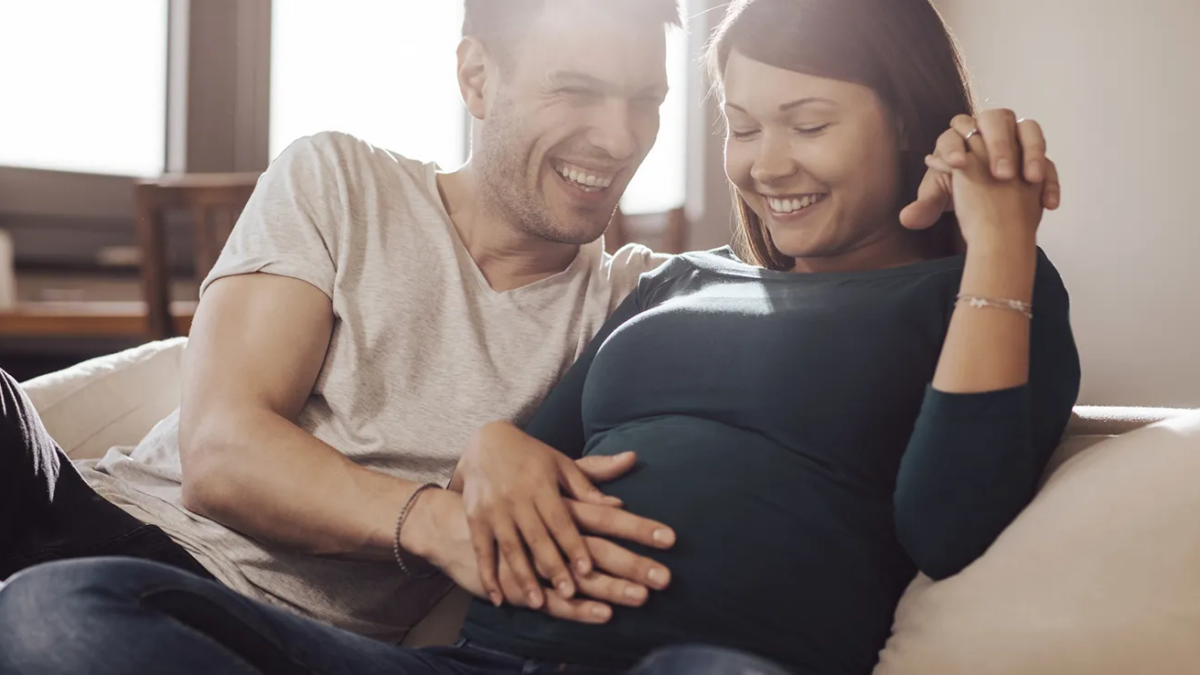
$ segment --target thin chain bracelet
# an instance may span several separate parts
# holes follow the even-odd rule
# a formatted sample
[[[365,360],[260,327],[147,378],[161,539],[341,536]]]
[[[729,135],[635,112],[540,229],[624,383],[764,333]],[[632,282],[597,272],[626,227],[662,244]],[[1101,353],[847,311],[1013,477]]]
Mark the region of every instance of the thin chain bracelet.
[[[393,551],[397,564],[405,576],[412,576],[412,572],[405,561],[404,549],[401,547],[400,540],[401,531],[417,500],[425,491],[432,489],[441,489],[441,485],[431,484],[424,484],[417,488],[410,497],[403,508],[397,520],[393,544]],[[428,574],[422,576],[431,576],[436,573],[436,568]]]
[[[957,298],[957,304],[963,304],[964,303],[973,308],[988,308],[1012,311],[1022,314],[1028,319],[1033,320],[1032,304],[1012,299],[997,299],[970,295],[960,294]]]

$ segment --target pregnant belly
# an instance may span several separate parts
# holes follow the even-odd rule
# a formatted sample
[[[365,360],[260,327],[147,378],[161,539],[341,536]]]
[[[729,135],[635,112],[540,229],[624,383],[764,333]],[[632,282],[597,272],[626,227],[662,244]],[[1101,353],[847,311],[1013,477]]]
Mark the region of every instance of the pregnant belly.
[[[796,449],[785,448],[757,434],[717,423],[689,418],[662,418],[606,433],[590,445],[587,454],[613,454],[636,449],[640,466],[628,475],[603,486],[605,492],[621,498],[629,511],[666,523],[677,531],[678,544],[666,552],[637,548],[637,552],[658,559],[672,569],[673,583],[641,609],[619,611],[605,630],[606,640],[643,650],[666,644],[701,641],[744,648],[800,667],[854,669],[877,654],[888,634],[895,602],[913,572],[895,541],[889,497],[854,488]]]

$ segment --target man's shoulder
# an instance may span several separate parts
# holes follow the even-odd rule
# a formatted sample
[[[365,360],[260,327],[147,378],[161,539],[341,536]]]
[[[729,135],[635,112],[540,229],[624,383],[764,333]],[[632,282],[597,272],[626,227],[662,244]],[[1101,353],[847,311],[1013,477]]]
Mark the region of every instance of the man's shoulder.
[[[604,268],[610,278],[614,279],[629,280],[631,285],[643,274],[656,270],[674,257],[669,254],[657,253],[646,246],[641,244],[631,243],[624,246],[612,254],[604,253]]]
[[[286,149],[280,159],[291,163],[307,165],[317,172],[359,178],[366,174],[392,174],[423,182],[431,170],[436,170],[436,164],[406,157],[396,152],[382,148],[354,135],[337,131],[325,131],[297,139]]]

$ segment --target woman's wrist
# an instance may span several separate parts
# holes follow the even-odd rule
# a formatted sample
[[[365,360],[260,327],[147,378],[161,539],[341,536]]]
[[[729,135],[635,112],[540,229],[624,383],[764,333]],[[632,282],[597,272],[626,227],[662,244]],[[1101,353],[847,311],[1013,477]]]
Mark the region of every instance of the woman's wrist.
[[[1032,299],[1033,285],[1037,264],[1037,247],[1035,237],[1024,237],[1019,234],[986,238],[983,242],[969,243],[963,277],[959,291],[963,294],[1028,302]]]

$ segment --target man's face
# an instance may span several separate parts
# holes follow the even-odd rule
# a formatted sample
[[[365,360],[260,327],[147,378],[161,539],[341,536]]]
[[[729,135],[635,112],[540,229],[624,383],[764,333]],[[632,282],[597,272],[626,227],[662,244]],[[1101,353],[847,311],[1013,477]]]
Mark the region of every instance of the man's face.
[[[487,115],[482,122],[475,151],[479,180],[485,191],[487,206],[529,234],[551,241],[580,245],[595,240],[604,232],[630,180],[652,147],[659,129],[659,109],[667,92],[664,26],[622,19],[618,13],[604,10],[602,2],[548,2],[538,18],[523,34],[501,67],[501,77],[491,76],[485,88]]]

